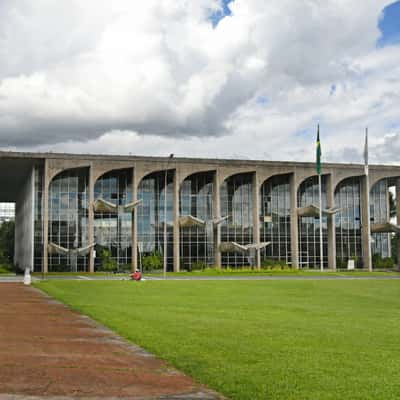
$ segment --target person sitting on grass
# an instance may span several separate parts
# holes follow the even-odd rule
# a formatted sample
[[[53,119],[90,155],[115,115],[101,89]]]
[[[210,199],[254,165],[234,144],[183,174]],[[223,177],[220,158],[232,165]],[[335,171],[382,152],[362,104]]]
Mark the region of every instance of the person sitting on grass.
[[[140,281],[142,278],[142,277],[141,273],[139,269],[136,269],[135,272],[130,274],[131,279],[136,281]]]

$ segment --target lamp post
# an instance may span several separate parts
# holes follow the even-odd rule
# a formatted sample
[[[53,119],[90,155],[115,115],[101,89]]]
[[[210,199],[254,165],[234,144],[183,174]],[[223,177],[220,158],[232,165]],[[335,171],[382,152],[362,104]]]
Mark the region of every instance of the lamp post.
[[[174,154],[170,154],[167,163],[164,176],[164,236],[163,267],[163,275],[164,279],[166,279],[167,267],[167,185],[168,165],[169,161],[174,157]]]

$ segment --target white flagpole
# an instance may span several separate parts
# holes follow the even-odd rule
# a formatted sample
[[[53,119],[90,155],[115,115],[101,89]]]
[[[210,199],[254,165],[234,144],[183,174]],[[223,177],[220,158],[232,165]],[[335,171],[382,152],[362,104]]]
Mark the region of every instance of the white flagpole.
[[[368,270],[372,272],[372,262],[371,245],[371,241],[370,206],[370,199],[369,176],[369,167],[368,144],[368,128],[366,128],[365,137],[364,160],[364,169],[366,186],[367,220],[366,222],[368,234]]]
[[[319,221],[320,241],[320,269],[322,272],[324,268],[323,265],[323,239],[322,220],[322,188],[321,175],[319,172],[318,176],[319,184]]]

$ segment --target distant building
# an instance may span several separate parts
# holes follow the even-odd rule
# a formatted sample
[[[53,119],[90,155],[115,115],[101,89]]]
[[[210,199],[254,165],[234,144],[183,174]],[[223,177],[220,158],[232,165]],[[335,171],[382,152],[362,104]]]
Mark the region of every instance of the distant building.
[[[15,203],[0,203],[0,225],[4,222],[6,222],[14,220],[15,216]]]
[[[37,271],[54,271],[63,270],[94,271],[99,267],[102,250],[107,248],[111,256],[123,268],[136,268],[140,256],[155,252],[163,254],[164,244],[164,197],[166,191],[167,248],[168,270],[190,269],[195,262],[203,265],[236,267],[251,264],[257,267],[271,260],[280,260],[296,268],[319,268],[319,218],[317,178],[314,163],[279,162],[177,158],[0,152],[0,202],[15,202],[16,240],[15,262],[22,268],[29,267]],[[363,166],[354,164],[324,164],[322,169],[323,203],[323,232],[324,266],[332,269],[347,262],[348,258],[356,258],[359,267],[369,268],[367,193]],[[370,202],[372,242],[372,253],[390,257],[390,235],[399,230],[389,220],[388,189],[393,186],[400,190],[400,166],[370,166]]]

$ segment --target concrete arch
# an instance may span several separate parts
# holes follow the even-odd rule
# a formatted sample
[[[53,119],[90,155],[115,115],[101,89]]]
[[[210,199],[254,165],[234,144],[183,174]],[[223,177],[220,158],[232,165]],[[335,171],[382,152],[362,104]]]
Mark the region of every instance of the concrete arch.
[[[361,177],[364,176],[364,167],[362,166],[349,166],[349,167],[345,169],[335,170],[333,171],[332,176],[332,186],[333,190],[335,190],[339,183],[349,178],[357,177]]]
[[[92,176],[91,176],[93,184],[94,187],[96,183],[107,174],[114,172],[124,171],[131,170],[133,176],[133,169],[130,167],[126,167],[128,168],[122,168],[108,169],[105,171],[96,171],[94,174],[92,171]]]
[[[277,177],[282,177],[286,176],[290,178],[293,174],[293,172],[289,172],[287,173],[282,173],[269,175],[268,177],[262,179],[259,179],[260,182],[260,186],[264,185],[266,183],[270,180]]]
[[[118,162],[100,163],[95,161],[91,163],[90,168],[91,166],[91,179],[93,180],[94,184],[99,178],[107,173],[114,171],[129,169],[134,169],[134,164],[130,162]]]
[[[263,186],[264,185],[268,183],[268,181],[274,178],[279,177],[283,177],[287,176],[289,179],[289,184],[290,184],[294,174],[293,171],[291,172],[285,172],[274,174],[269,174],[268,176],[264,175],[261,179],[259,175],[258,174],[257,185],[258,183],[257,192],[259,197],[261,194],[261,190]]]
[[[299,196],[299,192],[301,187],[308,179],[316,177],[317,179],[318,175],[314,173],[309,175],[305,177],[303,176],[301,180],[297,180],[296,183],[295,188],[297,197]],[[330,179],[331,175],[330,173],[325,173],[321,175],[322,180],[325,176],[328,179]]]
[[[245,175],[249,174],[255,175],[257,170],[253,169],[245,169],[241,171],[232,171],[234,170],[229,171],[219,170],[218,173],[218,181],[220,187],[226,180],[227,180],[235,176],[240,175]]]
[[[258,183],[259,181],[260,186],[266,181],[271,178],[275,176],[279,176],[284,175],[294,176],[295,171],[294,170],[294,169],[289,168],[273,167],[270,167],[266,168],[258,168],[255,170],[257,177]]]
[[[89,174],[90,164],[86,163],[78,163],[78,165],[72,165],[56,167],[57,166],[50,166],[47,168],[46,175],[46,180],[48,185],[50,185],[53,180],[59,175],[66,172],[73,170],[80,169],[88,168],[88,172]]]
[[[216,170],[214,169],[200,169],[202,170],[197,170],[194,172],[185,172],[179,176],[179,183],[180,185],[186,180],[194,175],[202,174],[207,173],[211,173],[216,174]]]
[[[135,173],[136,185],[136,189],[138,190],[140,186],[140,185],[143,181],[145,179],[151,175],[159,173],[163,173],[166,171],[173,171],[175,175],[175,168],[169,168],[167,169],[158,169],[150,171],[145,172],[143,171],[136,171]]]
[[[369,182],[370,190],[380,181],[384,179],[388,179],[388,180],[392,179],[394,180],[400,178],[400,171],[394,171],[391,173],[386,172],[384,173],[376,171],[371,171],[370,174],[369,178]]]
[[[333,190],[334,194],[336,194],[338,187],[344,182],[349,179],[355,178],[359,178],[360,179],[360,183],[362,183],[362,179],[366,176],[362,174],[360,175],[349,175],[339,180],[336,180],[334,186],[333,185]]]

